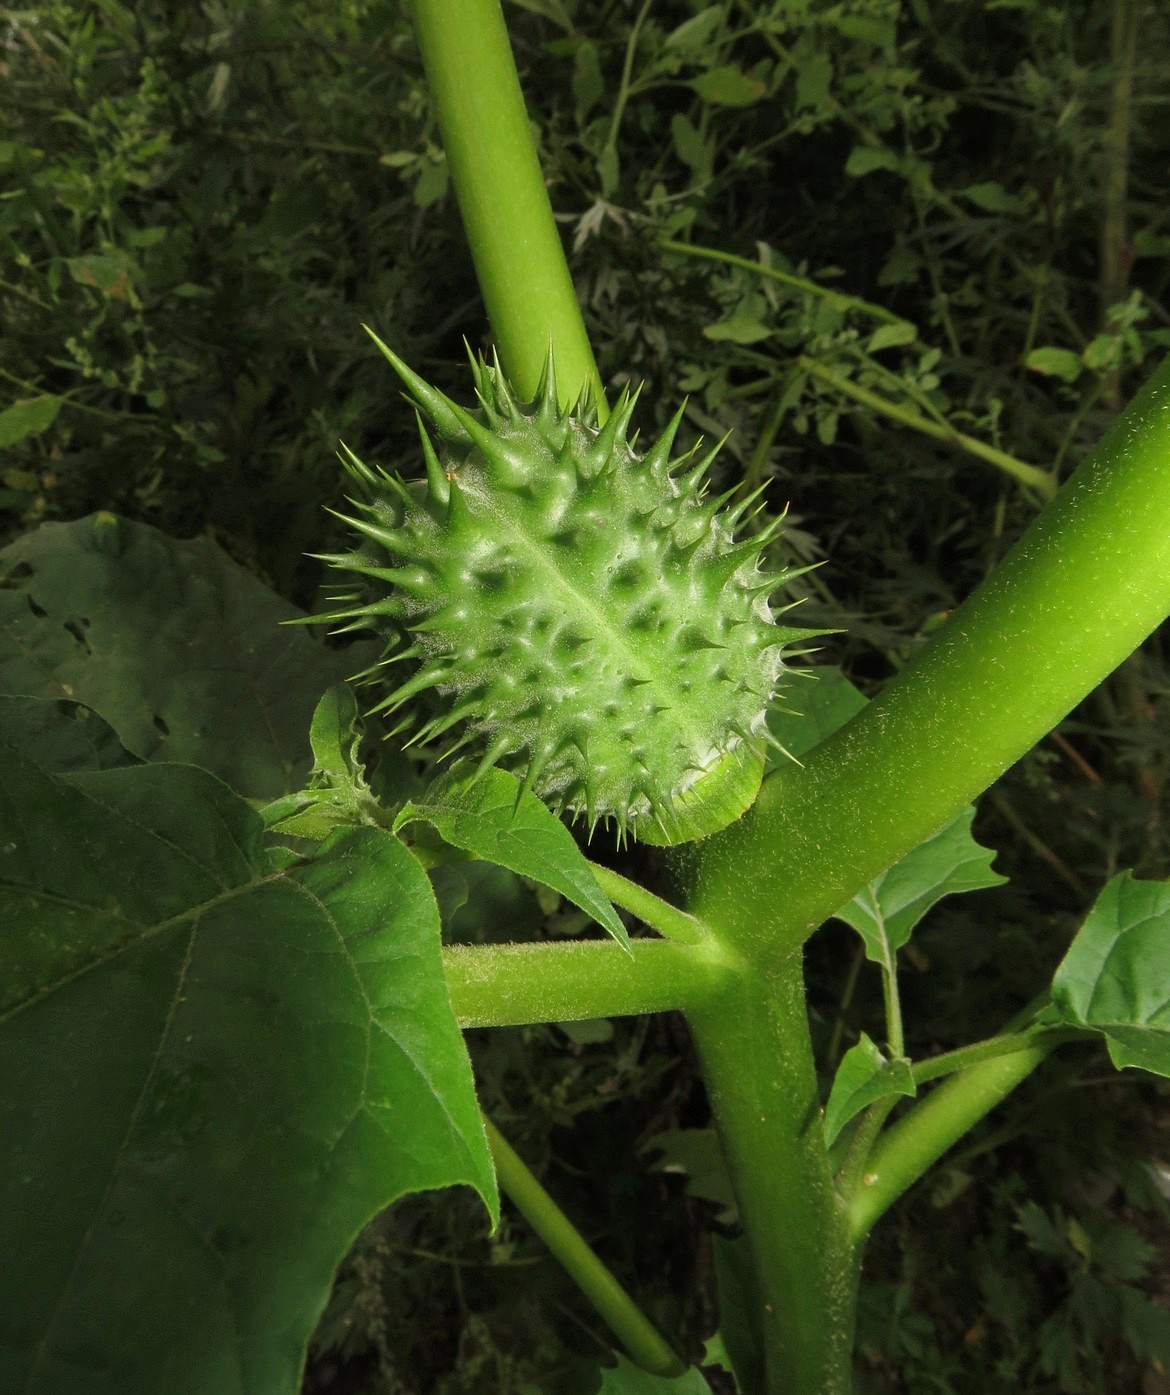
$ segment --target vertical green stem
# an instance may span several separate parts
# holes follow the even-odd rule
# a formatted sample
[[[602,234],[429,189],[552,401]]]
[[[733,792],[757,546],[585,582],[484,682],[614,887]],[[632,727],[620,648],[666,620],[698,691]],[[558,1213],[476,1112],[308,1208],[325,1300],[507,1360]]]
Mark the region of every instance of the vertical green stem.
[[[601,384],[537,157],[499,0],[415,0],[414,21],[434,108],[473,260],[503,367],[522,395],[534,395],[552,338],[562,405],[570,405],[584,388],[592,392],[605,415]]]
[[[683,1373],[683,1364],[580,1234],[495,1127],[486,1117],[483,1122],[500,1187],[537,1232],[638,1364],[649,1371],[669,1378]]]
[[[764,1343],[768,1395],[844,1395],[849,1390],[857,1271],[844,1210],[835,1193],[829,1167],[810,1039],[799,953],[758,973],[748,968],[724,996],[687,1013],[734,1187],[756,1278],[755,1309],[750,1316]]]

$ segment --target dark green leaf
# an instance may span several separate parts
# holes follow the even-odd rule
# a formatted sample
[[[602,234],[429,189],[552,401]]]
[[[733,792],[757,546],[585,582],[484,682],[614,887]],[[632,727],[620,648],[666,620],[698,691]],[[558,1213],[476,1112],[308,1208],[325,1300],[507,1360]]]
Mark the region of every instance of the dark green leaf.
[[[1111,1059],[1117,1068],[1134,1067],[1170,1077],[1170,884],[1135,880],[1127,871],[1114,878],[1102,891],[1056,972],[1052,988],[1053,1003],[1060,1020],[1100,1031],[1106,1038]]]
[[[0,696],[0,746],[7,745],[21,752],[44,770],[64,773],[83,770],[111,768],[139,763],[121,744],[112,728],[91,709],[66,699],[54,701],[40,698]]]
[[[883,324],[872,335],[867,345],[867,352],[872,353],[877,352],[885,348],[901,346],[914,342],[918,336],[916,326],[903,320],[893,323]]]
[[[394,824],[395,831],[414,821],[427,822],[447,842],[483,860],[491,861],[555,889],[590,915],[627,949],[630,941],[620,920],[598,885],[587,862],[568,830],[533,794],[521,792],[521,783],[509,773],[492,769],[471,785],[454,773],[437,781],[423,797],[404,806]]]
[[[718,322],[704,327],[703,333],[706,338],[716,341],[728,341],[739,344],[749,345],[770,337],[773,331],[763,318],[767,313],[767,306],[762,297],[752,294],[746,298],[728,315]]]
[[[0,561],[0,692],[76,700],[96,710],[113,728],[126,749],[142,759],[196,763],[218,775],[248,797],[269,798],[299,788],[309,768],[306,732],[320,693],[354,666],[353,655],[328,651],[301,629],[280,624],[302,614],[233,562],[210,540],[175,541],[148,527],[103,513],[74,523],[45,525],[2,550]]]
[[[868,1036],[862,1032],[859,1042],[844,1055],[835,1076],[824,1115],[826,1145],[831,1146],[847,1123],[859,1113],[877,1100],[892,1096],[914,1096],[916,1092],[910,1062],[904,1058],[887,1060]]]
[[[467,1056],[445,993],[435,903],[420,865],[390,834],[369,828],[338,833],[314,860],[273,874],[261,850],[259,818],[213,776],[189,766],[148,765],[61,777],[48,775],[9,747],[0,814],[0,1074],[0,1246],[21,1260],[0,1269],[0,1388],[35,1395],[294,1395],[307,1344],[339,1262],[362,1224],[403,1193],[461,1183],[475,1187],[494,1212],[496,1197]]]

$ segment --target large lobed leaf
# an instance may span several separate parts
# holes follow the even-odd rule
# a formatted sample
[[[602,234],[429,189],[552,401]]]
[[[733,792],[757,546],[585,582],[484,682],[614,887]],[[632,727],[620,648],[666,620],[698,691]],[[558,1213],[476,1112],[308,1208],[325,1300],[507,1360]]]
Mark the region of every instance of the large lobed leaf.
[[[364,661],[328,649],[300,629],[281,624],[302,614],[241,568],[209,540],[176,541],[151,528],[101,513],[73,523],[44,525],[0,551],[0,692],[79,701],[96,710],[113,728],[126,749],[142,759],[190,762],[212,771],[249,798],[272,798],[299,788],[309,765],[306,732],[321,692]]]
[[[441,976],[438,913],[425,874],[407,850],[383,830],[364,828],[335,833],[315,859],[279,871],[264,855],[259,817],[214,777],[196,768],[159,764],[50,775],[0,733],[0,926],[0,1253],[0,1388],[32,1395],[289,1395],[298,1388],[306,1347],[338,1264],[361,1225],[405,1192],[462,1183],[475,1187],[494,1213],[498,1202],[465,1051]]]

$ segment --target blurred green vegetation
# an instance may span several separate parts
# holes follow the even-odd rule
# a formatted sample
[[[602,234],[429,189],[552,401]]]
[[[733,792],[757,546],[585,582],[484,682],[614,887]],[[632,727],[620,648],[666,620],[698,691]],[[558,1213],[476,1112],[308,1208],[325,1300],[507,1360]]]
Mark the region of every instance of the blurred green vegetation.
[[[645,380],[643,430],[662,424],[687,394],[686,431],[728,439],[723,484],[769,480],[771,509],[790,503],[787,556],[827,564],[804,580],[806,622],[845,626],[826,653],[869,691],[899,666],[1010,545],[1044,497],[1034,473],[1064,478],[1170,340],[1170,12],[1150,1],[818,0],[522,0],[507,13],[557,216],[607,384]],[[0,17],[6,116],[0,154],[0,537],[102,507],[185,537],[206,533],[289,598],[311,605],[331,527],[321,507],[340,498],[337,438],[405,473],[416,470],[412,416],[358,326],[364,321],[451,394],[467,396],[463,341],[489,342],[405,12],[391,0],[205,0],[195,3],[46,0]],[[1057,1060],[891,1216],[875,1241],[863,1297],[858,1391],[1076,1395],[1170,1389],[1159,1372],[1160,1329],[1148,1306],[1170,1292],[1164,1187],[1170,1152],[1166,1088],[1114,1080],[1087,1050]],[[1164,639],[1157,637],[983,800],[978,830],[1012,883],[937,912],[916,941],[905,997],[910,1050],[942,1049],[992,1032],[1043,984],[1097,887],[1118,867],[1169,875],[1170,677]],[[720,1210],[650,1163],[653,1135],[707,1123],[684,1029],[669,1020],[471,1034],[487,1109],[665,1328],[694,1354],[715,1323],[708,1231]],[[321,1329],[306,1389],[416,1395],[584,1390],[600,1327],[519,1222],[490,1238],[470,1197],[408,1201],[368,1229],[348,1261]],[[454,935],[579,934],[581,922],[504,872],[465,870],[439,887]],[[880,1015],[880,997],[841,926],[829,926],[808,948],[815,1029],[827,1065]]]

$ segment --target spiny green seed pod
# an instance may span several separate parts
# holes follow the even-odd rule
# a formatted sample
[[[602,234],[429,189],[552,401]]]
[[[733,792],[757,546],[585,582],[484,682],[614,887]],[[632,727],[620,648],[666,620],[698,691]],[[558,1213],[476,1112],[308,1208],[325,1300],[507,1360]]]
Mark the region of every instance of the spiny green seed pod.
[[[350,523],[362,539],[356,551],[324,559],[361,580],[326,617],[346,630],[373,628],[389,638],[384,658],[362,678],[374,680],[401,664],[402,681],[372,709],[401,717],[395,731],[412,731],[411,744],[450,740],[442,755],[472,755],[479,773],[496,764],[523,777],[523,784],[559,812],[607,821],[647,842],[669,844],[706,835],[737,819],[755,798],[763,772],[767,709],[781,680],[782,646],[811,632],[777,628],[768,598],[789,576],[759,570],[760,552],[779,530],[779,520],[741,541],[734,534],[760,492],[730,509],[725,496],[708,499],[703,481],[717,451],[670,460],[681,411],[642,457],[626,439],[637,395],[624,394],[600,430],[595,411],[559,409],[551,353],[535,400],[517,404],[498,366],[473,362],[479,410],[464,410],[421,379],[376,339],[417,404],[425,478],[411,485],[366,465],[346,449],[342,462],[359,489]]]

